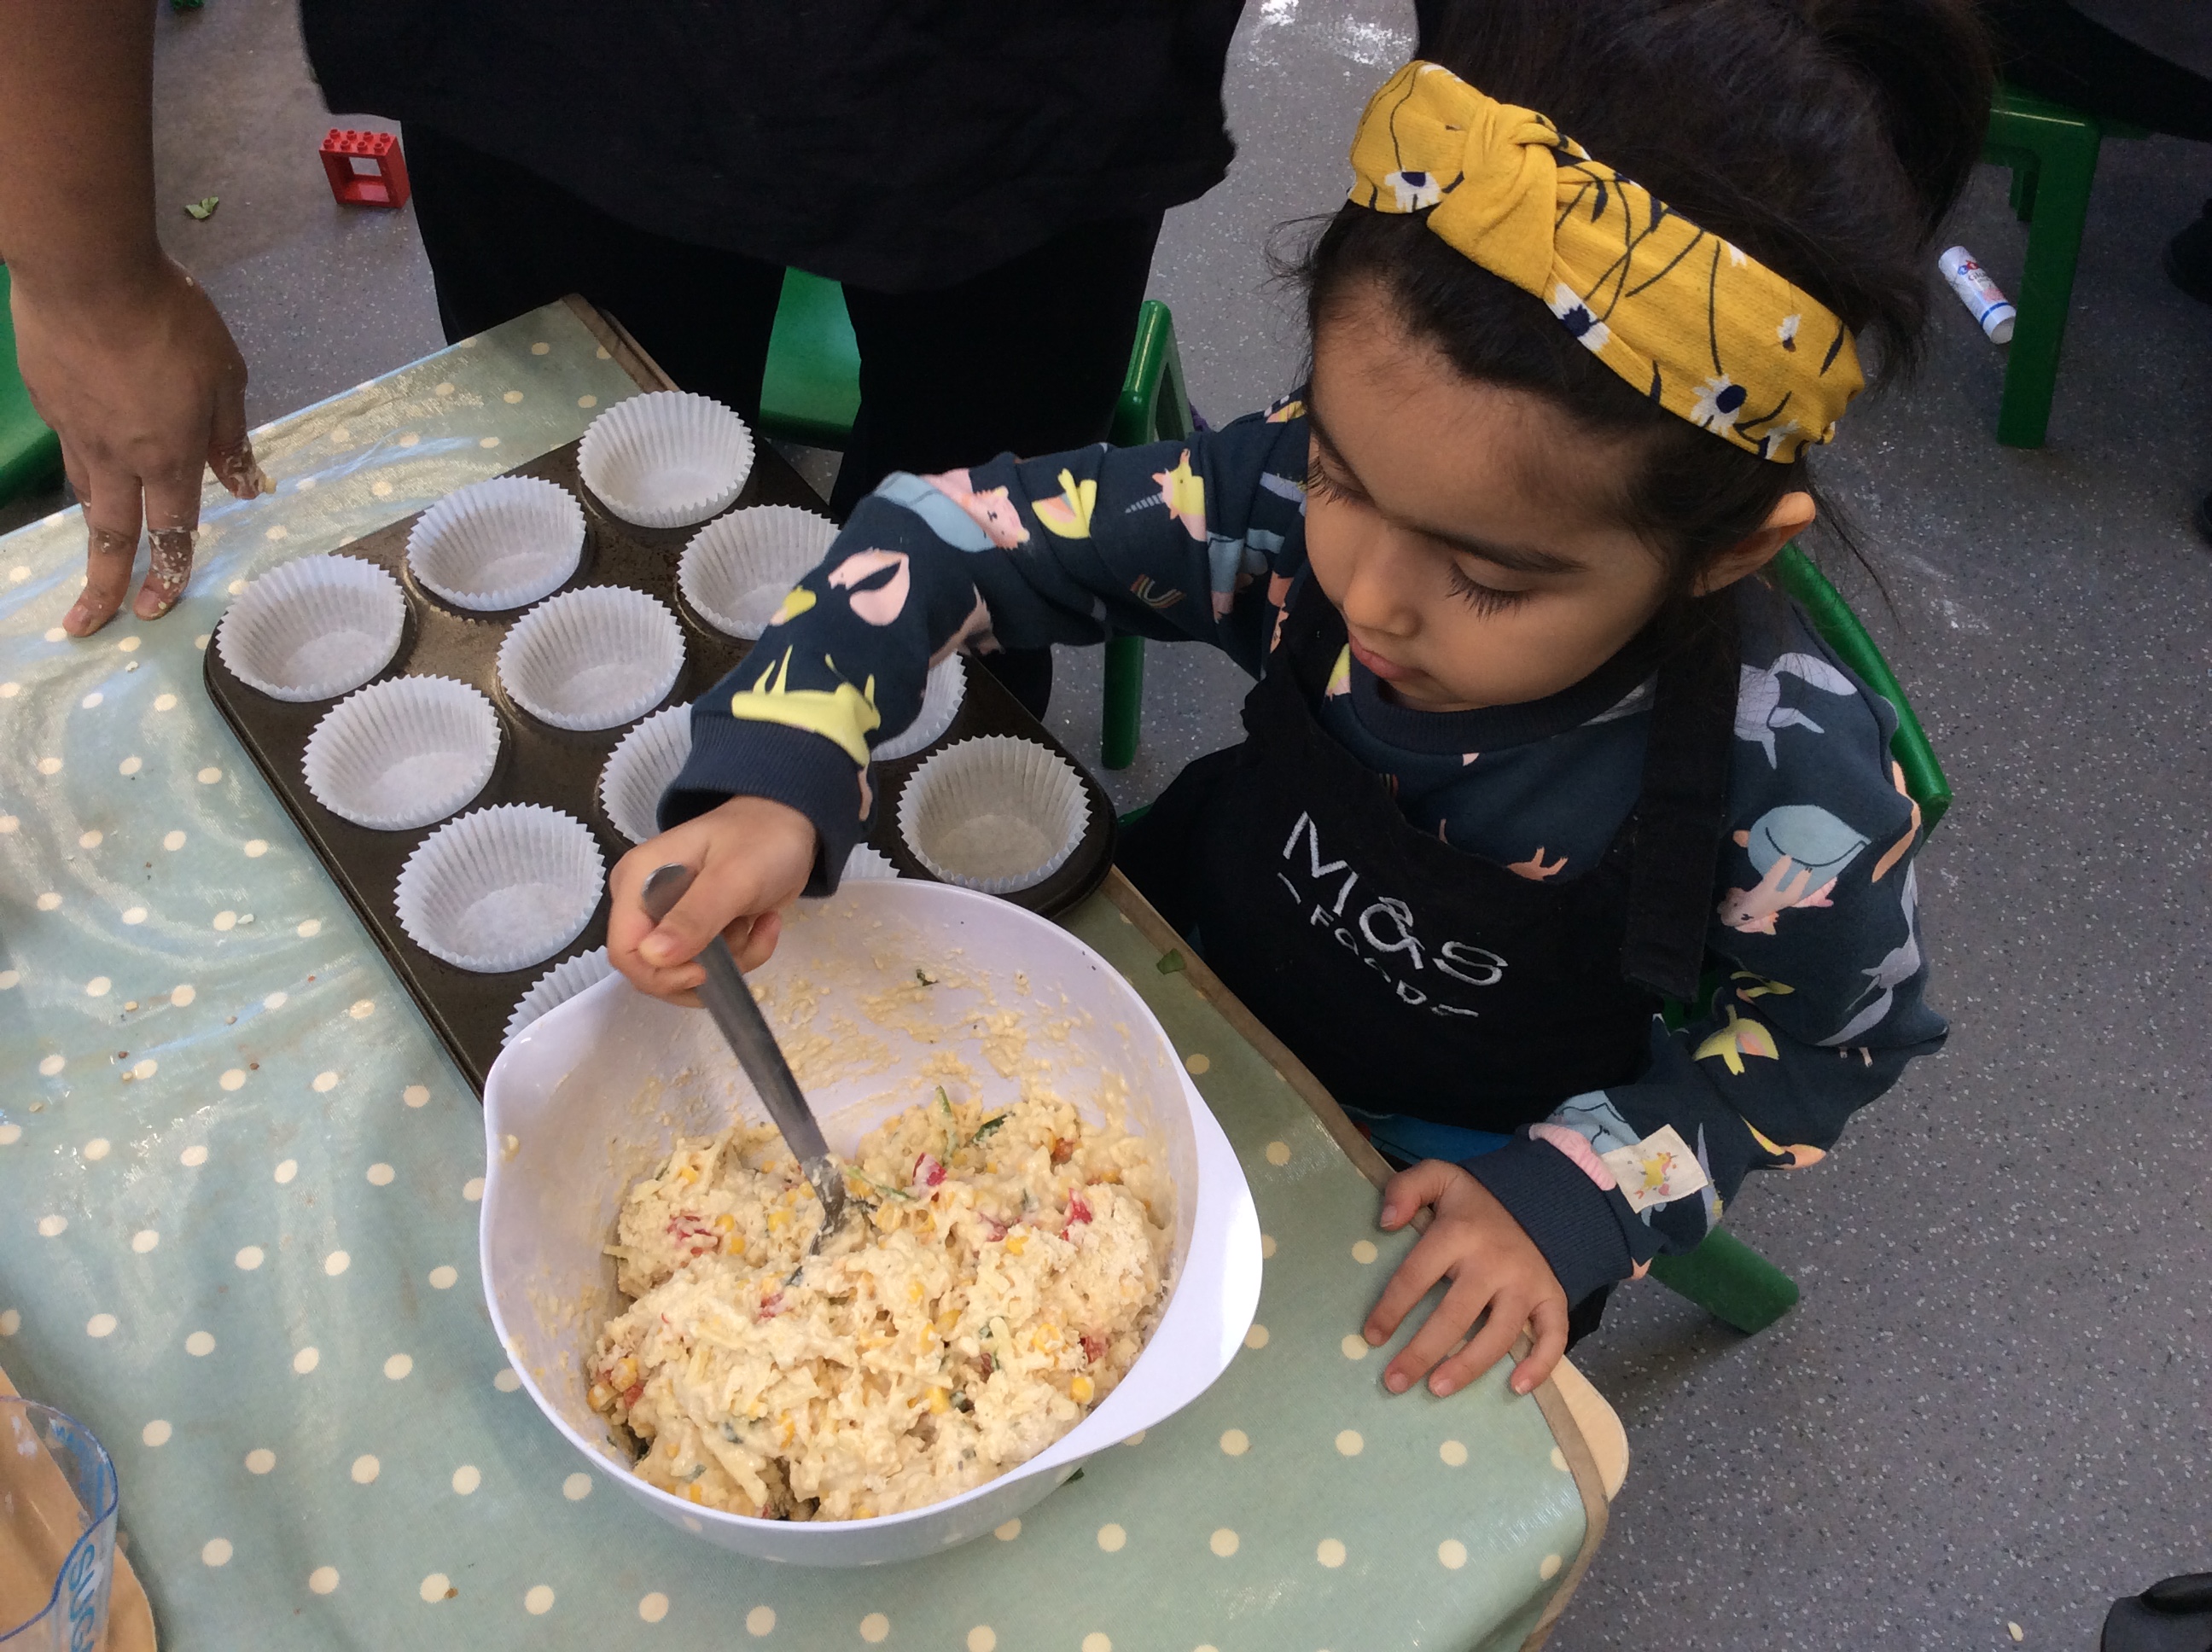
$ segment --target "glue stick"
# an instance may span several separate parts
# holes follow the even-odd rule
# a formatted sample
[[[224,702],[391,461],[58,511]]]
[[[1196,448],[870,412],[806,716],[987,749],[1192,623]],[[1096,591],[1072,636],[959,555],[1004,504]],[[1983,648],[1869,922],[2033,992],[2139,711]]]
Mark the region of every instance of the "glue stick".
[[[1964,246],[1954,246],[1941,253],[1937,264],[1942,274],[1993,343],[2008,344],[2013,336],[2016,313],[2014,307]]]

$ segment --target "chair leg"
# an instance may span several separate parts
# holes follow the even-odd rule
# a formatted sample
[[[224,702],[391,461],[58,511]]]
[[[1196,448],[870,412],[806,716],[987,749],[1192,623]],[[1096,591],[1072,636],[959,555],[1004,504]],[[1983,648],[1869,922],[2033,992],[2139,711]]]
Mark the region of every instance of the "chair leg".
[[[2030,199],[2033,215],[1997,423],[1997,440],[2003,445],[2033,448],[2045,442],[2082,234],[2100,149],[2100,131],[2092,122],[2075,125],[2048,125],[2039,136],[2039,160]]]
[[[1696,1249],[1684,1255],[1662,1255],[1652,1260],[1651,1276],[1735,1328],[1747,1334],[1761,1331],[1782,1317],[1799,1300],[1799,1290],[1789,1276],[1723,1229],[1715,1229]]]
[[[1105,647],[1101,760],[1106,768],[1117,770],[1127,768],[1135,760],[1141,717],[1144,670],[1144,639],[1133,635],[1111,637]]]
[[[2033,217],[2037,181],[2037,166],[2033,155],[2025,155],[2010,162],[2010,204],[2019,222],[2030,224]]]

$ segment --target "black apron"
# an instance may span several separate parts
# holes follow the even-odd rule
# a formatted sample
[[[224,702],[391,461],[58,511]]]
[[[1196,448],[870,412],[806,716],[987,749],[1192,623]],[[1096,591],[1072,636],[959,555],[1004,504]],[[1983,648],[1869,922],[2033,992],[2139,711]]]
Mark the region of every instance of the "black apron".
[[[1720,841],[1726,823],[1737,668],[1735,604],[1726,593],[1695,604],[1696,643],[1662,650],[1638,799],[1599,864],[1569,882],[1538,882],[1449,846],[1407,823],[1386,783],[1328,736],[1311,712],[1346,639],[1341,617],[1308,577],[1265,673],[1243,705],[1246,741],[1190,765],[1123,840],[1122,867],[1246,1005],[1300,1057],[1341,1103],[1503,1133],[1544,1118],[1568,1096],[1633,1080],[1645,1065],[1650,1023],[1662,998],[1694,1000],[1703,963]]]

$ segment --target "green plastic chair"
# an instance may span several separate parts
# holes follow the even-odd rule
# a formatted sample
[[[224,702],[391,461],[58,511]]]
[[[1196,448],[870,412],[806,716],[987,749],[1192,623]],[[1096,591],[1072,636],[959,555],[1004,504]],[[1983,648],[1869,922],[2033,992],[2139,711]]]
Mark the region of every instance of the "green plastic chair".
[[[769,437],[836,450],[847,446],[860,404],[858,348],[839,284],[793,269],[787,271],[763,378],[761,427]],[[1154,300],[1143,303],[1128,369],[1109,434],[1116,446],[1187,436],[1192,428],[1186,390],[1168,307]],[[1126,768],[1134,759],[1140,720],[1144,658],[1141,637],[1111,637],[1105,649],[1101,761],[1108,768]]]
[[[2093,116],[2009,86],[2000,86],[1993,104],[1984,149],[1984,160],[2010,168],[2010,202],[2019,219],[2030,226],[2023,276],[2014,303],[2017,314],[2006,368],[1996,431],[2001,444],[2029,448],[2044,445],[2082,234],[2102,139],[2106,137],[2142,138],[2148,134],[2142,128]]]
[[[1926,733],[1887,662],[1843,597],[1794,544],[1784,548],[1774,563],[1774,581],[1806,610],[1817,632],[1849,668],[1896,708],[1899,724],[1890,751],[1904,774],[1906,792],[1919,806],[1923,834],[1931,832],[1949,808],[1954,794]],[[1800,1297],[1797,1285],[1787,1274],[1723,1229],[1715,1229],[1693,1252],[1654,1258],[1651,1276],[1741,1332],[1757,1333],[1779,1319]],[[1670,1005],[1669,1020],[1678,1025],[1683,1011]],[[1704,1001],[1709,1005],[1717,980],[1709,981]]]
[[[858,348],[840,284],[792,269],[787,271],[763,376],[761,410],[762,430],[774,439],[841,451],[848,443],[860,403]]]
[[[1794,544],[1785,546],[1773,563],[1774,581],[1807,612],[1819,635],[1852,671],[1894,707],[1899,725],[1891,742],[1891,753],[1904,772],[1906,792],[1920,807],[1923,834],[1931,833],[1950,806],[1954,793],[1923,726],[1888,663],[1847,603],[1818,568]]]
[[[54,433],[39,419],[15,367],[15,337],[9,306],[10,280],[6,266],[0,264],[0,503],[5,503],[31,490],[52,484],[62,474],[60,445]]]

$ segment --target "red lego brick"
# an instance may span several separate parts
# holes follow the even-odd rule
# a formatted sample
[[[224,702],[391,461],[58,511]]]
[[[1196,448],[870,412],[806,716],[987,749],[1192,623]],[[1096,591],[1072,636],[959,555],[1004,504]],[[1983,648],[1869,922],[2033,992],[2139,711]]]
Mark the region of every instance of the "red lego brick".
[[[403,153],[394,134],[331,128],[320,146],[320,159],[335,199],[341,204],[398,209],[409,198],[410,186]]]

